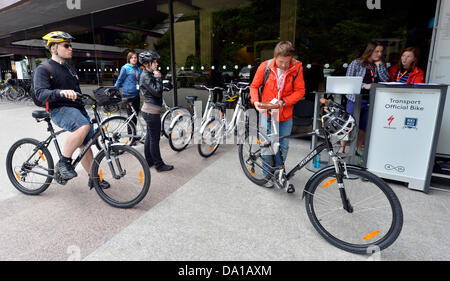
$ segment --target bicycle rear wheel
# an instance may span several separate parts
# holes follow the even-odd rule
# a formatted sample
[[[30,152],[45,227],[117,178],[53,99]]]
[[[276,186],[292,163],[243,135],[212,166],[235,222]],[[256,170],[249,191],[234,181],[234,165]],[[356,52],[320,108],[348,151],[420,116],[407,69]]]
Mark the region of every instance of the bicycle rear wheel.
[[[245,175],[254,183],[261,186],[267,183],[266,174],[263,168],[265,166],[262,154],[263,150],[261,146],[265,140],[261,134],[258,138],[251,136],[246,136],[242,144],[239,144],[238,151],[241,167]]]
[[[8,152],[6,162],[6,168],[9,179],[16,189],[27,195],[36,195],[45,191],[49,186],[53,179],[54,171],[54,165],[52,157],[50,153],[46,147],[39,147],[41,143],[37,140],[28,138],[26,139],[21,139],[12,145]]]
[[[131,208],[140,202],[147,194],[149,190],[151,180],[149,167],[144,158],[138,151],[131,147],[123,145],[114,145],[110,147],[111,162],[108,160],[105,150],[100,151],[95,158],[91,170],[91,176],[93,180],[95,188],[98,194],[105,202],[114,207],[121,208]],[[110,187],[106,189],[102,189],[99,184],[102,180],[108,182]]]
[[[102,122],[101,126],[105,132],[107,139],[112,143],[120,143],[124,145],[130,145],[134,142],[134,137],[136,134],[136,128],[133,122],[127,122],[127,118],[120,116],[113,116],[106,119]],[[98,149],[102,150],[103,148],[98,138],[95,144]]]
[[[202,134],[201,143],[198,144],[198,151],[201,156],[207,158],[214,154],[218,148],[223,135],[223,131],[224,125],[219,119],[215,119],[210,121],[206,126],[204,131]]]
[[[334,167],[326,169],[319,173],[305,192],[306,198],[305,204],[308,217],[316,230],[332,245],[349,252],[361,254],[368,254],[374,251],[380,251],[391,245],[397,238],[401,231],[403,223],[403,217],[401,205],[397,197],[390,187],[380,178],[369,172],[356,167],[347,167],[347,174],[343,180],[343,185],[338,184]],[[347,197],[350,207],[345,211],[343,200],[343,198]]]
[[[169,137],[169,144],[171,148],[175,151],[181,151],[185,149],[189,144],[193,137],[194,130],[193,129],[194,124],[190,116],[186,116],[182,115],[176,122],[170,132]]]
[[[170,126],[172,121],[174,117],[180,114],[185,114],[186,116],[190,116],[190,114],[188,110],[183,108],[171,108],[167,113],[163,115],[161,122],[161,130],[163,134],[166,138],[169,138],[170,130]]]

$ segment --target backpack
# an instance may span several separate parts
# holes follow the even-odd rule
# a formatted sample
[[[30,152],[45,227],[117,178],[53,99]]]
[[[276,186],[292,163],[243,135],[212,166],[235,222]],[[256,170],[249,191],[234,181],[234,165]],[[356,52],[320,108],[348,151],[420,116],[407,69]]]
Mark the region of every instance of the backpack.
[[[273,60],[274,59],[270,59],[267,64],[265,70],[263,80],[263,82],[259,89],[259,101],[261,101],[262,93],[265,85],[269,76],[271,71],[269,67]],[[297,77],[298,77],[301,67],[299,67],[297,72],[296,75],[293,76],[292,82],[292,86],[294,89],[294,82]]]
[[[33,73],[33,75],[31,85],[30,94],[35,105],[41,107],[46,107],[47,102],[41,102],[37,97],[34,88],[34,80],[35,78]],[[54,72],[53,68],[48,61],[43,61],[38,67],[42,65],[50,74],[50,80],[52,80],[54,76]],[[35,70],[34,74],[36,72]]]

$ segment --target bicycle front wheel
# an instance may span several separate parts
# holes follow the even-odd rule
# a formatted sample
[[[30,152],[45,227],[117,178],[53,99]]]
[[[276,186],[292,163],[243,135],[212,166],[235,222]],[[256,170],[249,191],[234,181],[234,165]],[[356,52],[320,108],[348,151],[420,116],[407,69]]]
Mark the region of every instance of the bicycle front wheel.
[[[223,135],[223,129],[224,125],[219,119],[215,119],[210,121],[206,126],[204,131],[202,134],[201,143],[198,144],[198,151],[201,156],[207,158],[214,154],[218,148]]]
[[[170,130],[170,126],[173,119],[175,117],[180,114],[185,114],[186,116],[190,116],[190,114],[188,110],[183,108],[171,108],[168,112],[163,115],[161,122],[161,130],[163,134],[166,138],[169,138]]]
[[[8,152],[6,162],[6,168],[9,179],[16,189],[27,195],[37,195],[45,191],[49,186],[53,179],[54,171],[54,163],[51,155],[48,149],[40,144],[39,140],[28,138],[26,139],[21,139],[12,145]]]
[[[105,150],[100,151],[95,158],[91,170],[91,179],[98,194],[105,202],[114,207],[121,208],[129,208],[134,206],[144,199],[149,190],[150,184],[150,171],[147,162],[141,154],[133,148],[125,145],[112,145],[110,148],[109,158]],[[109,188],[102,188],[99,183],[105,181],[109,184]]]
[[[170,132],[169,137],[169,144],[171,148],[175,151],[181,151],[185,149],[189,144],[192,139],[194,131],[193,128],[194,124],[190,116],[186,116],[182,115],[176,122]]]
[[[316,230],[332,245],[349,252],[361,254],[369,254],[375,251],[380,251],[391,245],[397,238],[401,231],[403,223],[403,215],[401,206],[397,197],[390,187],[381,179],[368,171],[355,167],[347,167],[347,173],[344,177],[342,185],[338,183],[334,167],[326,169],[319,173],[305,192],[306,198],[306,209],[308,217]]]

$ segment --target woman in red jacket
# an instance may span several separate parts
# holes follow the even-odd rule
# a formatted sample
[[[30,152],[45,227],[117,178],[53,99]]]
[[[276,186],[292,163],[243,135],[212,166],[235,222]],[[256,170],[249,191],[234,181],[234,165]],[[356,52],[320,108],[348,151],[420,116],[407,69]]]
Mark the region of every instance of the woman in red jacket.
[[[398,82],[406,84],[415,83],[424,83],[424,71],[417,67],[418,57],[418,48],[410,47],[403,50],[399,63],[389,68],[390,80],[392,82]]]

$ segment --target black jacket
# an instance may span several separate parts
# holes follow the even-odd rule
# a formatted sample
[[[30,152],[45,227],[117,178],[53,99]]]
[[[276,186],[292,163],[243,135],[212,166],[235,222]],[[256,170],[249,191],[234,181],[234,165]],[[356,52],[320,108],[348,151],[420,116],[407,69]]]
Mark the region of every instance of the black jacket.
[[[144,98],[144,103],[148,103],[153,105],[162,106],[163,96],[163,85],[161,77],[155,77],[150,71],[144,70],[141,75],[140,80],[140,91]]]
[[[54,73],[50,73],[47,68],[41,65],[36,68],[33,79],[34,88],[37,99],[43,103],[49,102],[49,108],[51,109],[64,106],[74,107],[80,109],[84,108],[84,103],[80,100],[73,101],[69,99],[60,96],[60,90],[73,90],[76,92],[81,93],[78,77],[74,68],[67,64],[62,65],[50,58],[47,62],[49,63]]]

